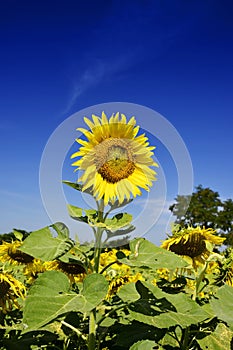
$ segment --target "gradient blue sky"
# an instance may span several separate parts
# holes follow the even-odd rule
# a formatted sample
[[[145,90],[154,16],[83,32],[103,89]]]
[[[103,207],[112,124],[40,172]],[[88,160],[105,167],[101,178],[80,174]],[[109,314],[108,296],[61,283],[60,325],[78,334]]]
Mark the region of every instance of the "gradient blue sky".
[[[77,111],[96,104],[115,101],[130,102],[146,106],[160,113],[169,120],[181,135],[190,153],[194,171],[194,186],[201,184],[219,192],[221,198],[233,198],[232,174],[233,170],[232,154],[233,146],[233,1],[175,0],[93,1],[43,1],[8,0],[0,2],[0,104],[1,158],[0,209],[1,213],[0,232],[8,232],[15,228],[34,230],[50,223],[40,197],[39,180],[39,164],[44,147],[52,132],[68,117]],[[173,190],[170,200],[177,194]]]

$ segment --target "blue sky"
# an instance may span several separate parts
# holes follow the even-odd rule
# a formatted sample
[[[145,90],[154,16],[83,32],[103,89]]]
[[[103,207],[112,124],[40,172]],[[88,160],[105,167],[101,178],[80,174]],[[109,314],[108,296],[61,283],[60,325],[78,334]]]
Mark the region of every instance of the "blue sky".
[[[58,126],[74,113],[93,105],[112,102],[126,102],[142,105],[158,112],[170,122],[181,136],[191,156],[194,174],[194,186],[201,184],[219,192],[221,198],[233,198],[232,174],[233,170],[232,154],[233,144],[232,132],[233,118],[233,7],[231,0],[215,1],[186,0],[168,1],[151,0],[119,1],[41,1],[37,2],[9,0],[0,3],[0,97],[1,163],[0,204],[1,216],[0,233],[8,232],[15,228],[33,230],[51,223],[40,197],[39,170],[42,153],[51,135]],[[158,141],[157,155],[165,172],[164,176],[169,190],[166,200],[171,203],[177,192],[177,185],[172,181],[174,168],[167,166],[166,151]],[[74,178],[73,170],[66,161],[66,177]],[[156,127],[150,133],[156,136]],[[154,237],[154,241],[158,244],[158,238]],[[153,201],[156,206],[156,193]]]

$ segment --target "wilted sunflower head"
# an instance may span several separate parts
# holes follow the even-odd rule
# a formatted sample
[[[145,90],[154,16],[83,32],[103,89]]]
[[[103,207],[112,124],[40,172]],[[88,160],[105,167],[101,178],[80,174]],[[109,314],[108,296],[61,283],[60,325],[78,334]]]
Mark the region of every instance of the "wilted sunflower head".
[[[22,244],[22,242],[18,241],[13,241],[11,242],[3,242],[0,246],[0,261],[3,262],[8,262],[14,265],[27,264],[31,263],[32,262],[34,258],[31,256],[19,250],[19,249]]]
[[[183,228],[179,230],[175,230],[172,236],[163,242],[161,246],[166,249],[184,257],[188,257],[188,260],[192,259],[191,260],[194,268],[201,264],[204,264],[212,252],[215,245],[221,245],[225,238],[222,238],[215,235],[215,231],[211,228],[207,229],[199,227],[189,227],[187,228]]]
[[[45,266],[46,270],[55,270],[60,271],[66,274],[69,279],[70,279],[71,283],[75,283],[82,282],[83,280],[86,275],[86,271],[84,267],[80,264],[71,262],[66,262],[68,263],[59,260],[55,260],[53,261],[45,262]]]
[[[152,186],[152,181],[156,180],[156,172],[149,167],[159,165],[152,159],[154,147],[149,145],[148,139],[144,134],[137,136],[140,127],[136,125],[136,121],[133,116],[127,123],[126,115],[117,113],[108,120],[103,111],[101,118],[92,114],[92,121],[87,118],[83,118],[90,130],[79,128],[78,130],[82,132],[87,140],[79,139],[76,140],[81,146],[78,151],[73,154],[71,158],[79,157],[80,158],[71,165],[78,167],[76,170],[84,171],[79,180],[83,185],[83,191],[90,189],[97,200],[104,198],[104,204],[106,205],[110,202],[115,202],[117,198],[120,204],[126,199],[130,199],[131,194],[135,197],[142,194],[139,188],[147,190]]]
[[[10,274],[10,273],[3,272],[0,272],[0,309],[3,313],[7,313],[7,312],[12,310],[13,308],[14,307],[19,308],[19,304],[17,300],[20,296],[20,298],[24,298],[25,297],[26,289],[24,285]]]

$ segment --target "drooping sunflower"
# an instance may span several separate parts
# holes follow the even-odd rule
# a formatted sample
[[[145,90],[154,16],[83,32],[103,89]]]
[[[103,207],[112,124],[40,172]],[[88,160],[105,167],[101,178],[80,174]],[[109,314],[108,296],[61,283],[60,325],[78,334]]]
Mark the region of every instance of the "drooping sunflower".
[[[33,257],[25,253],[20,250],[20,246],[22,245],[22,241],[13,241],[11,242],[3,242],[0,246],[0,262],[4,263],[8,262],[14,266],[19,265],[23,266],[23,270],[22,270],[27,279],[27,283],[32,283],[38,275],[38,274],[43,272],[45,271],[45,267],[44,263],[40,260]]]
[[[174,231],[172,236],[164,241],[161,246],[161,247],[173,252],[184,257],[187,261],[192,263],[192,264],[195,269],[200,265],[204,264],[212,252],[215,245],[221,245],[226,238],[219,237],[215,235],[216,231],[210,228],[207,229],[199,227],[191,227],[179,229]]]
[[[0,274],[0,309],[3,313],[7,313],[7,312],[12,310],[13,308],[14,307],[19,308],[20,306],[17,299],[20,297],[20,298],[24,298],[25,297],[26,289],[24,285],[9,273],[1,271]]]
[[[22,241],[14,241],[10,242],[3,242],[0,246],[0,262],[8,262],[13,265],[27,264],[32,262],[34,258],[31,256],[19,250],[20,246],[22,245]]]
[[[84,121],[90,129],[78,128],[85,136],[86,140],[80,139],[75,140],[81,145],[78,152],[77,151],[70,158],[80,157],[72,165],[77,167],[77,170],[83,171],[82,175],[79,179],[83,186],[83,191],[90,189],[97,200],[104,198],[105,205],[118,199],[120,204],[124,201],[124,197],[129,200],[131,196],[135,197],[142,194],[140,188],[147,190],[152,186],[152,181],[156,180],[156,172],[150,167],[159,165],[153,159],[153,151],[155,147],[149,145],[148,138],[143,134],[137,136],[139,131],[139,126],[136,126],[136,121],[133,116],[127,123],[126,115],[117,113],[108,119],[103,111],[101,118],[92,114],[92,121],[85,117]]]
[[[82,282],[85,276],[86,276],[86,272],[85,268],[81,265],[76,263],[66,262],[68,263],[59,260],[55,260],[53,261],[45,262],[45,266],[46,270],[56,270],[65,273],[71,282],[71,283],[75,283]]]

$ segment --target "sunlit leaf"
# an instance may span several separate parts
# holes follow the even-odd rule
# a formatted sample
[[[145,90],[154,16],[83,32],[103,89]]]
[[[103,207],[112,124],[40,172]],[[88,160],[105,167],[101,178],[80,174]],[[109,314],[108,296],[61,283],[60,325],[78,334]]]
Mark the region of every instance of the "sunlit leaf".
[[[125,302],[133,302],[139,299],[140,298],[140,294],[137,291],[135,283],[129,283],[122,286],[117,294],[121,300],[122,299]]]
[[[49,227],[43,228],[37,231],[32,232],[23,242],[22,246],[20,248],[21,251],[34,257],[42,260],[47,261],[53,260],[61,256],[67,252],[73,246],[73,242],[69,239],[68,234],[68,229],[65,225],[61,228],[61,223],[58,223],[51,226],[51,227],[56,228],[57,233],[58,233],[57,237],[53,237]]]
[[[207,336],[201,339],[197,339],[197,341],[202,349],[206,349],[213,350],[211,349],[218,350],[231,350],[231,341],[233,336],[233,332],[223,324],[221,322],[219,325],[218,323],[216,330],[212,332]]]
[[[60,315],[73,311],[87,313],[97,306],[103,299],[106,295],[108,288],[108,283],[102,275],[98,274],[89,275],[84,279],[83,294],[77,294],[71,291],[70,290],[70,282],[66,275],[58,271],[47,271],[40,275],[29,291],[27,298],[25,302],[23,322],[27,325],[26,331],[29,331],[33,329],[37,329],[45,325],[55,319]]]
[[[163,268],[174,269],[179,267],[179,268],[187,266],[187,264],[182,258],[175,254],[162,248],[158,247],[149,241],[142,238],[138,238],[140,239],[135,239],[131,241],[130,246],[131,253],[129,257],[129,261],[131,265],[138,266],[142,266],[149,267],[154,269]]]
[[[37,329],[45,325],[60,315],[72,311],[80,311],[85,310],[86,301],[84,297],[75,293],[69,292],[70,282],[66,275],[58,271],[48,271],[39,276],[35,283],[31,288],[26,299],[23,316],[23,322],[27,327],[26,331]]]
[[[120,236],[128,234],[135,230],[135,226],[131,225],[130,225],[127,227],[119,230],[111,231],[106,229],[106,231],[108,239],[111,238],[118,236]]]
[[[87,275],[83,282],[83,289],[81,293],[85,298],[88,304],[88,307],[90,310],[96,306],[105,298],[108,291],[108,283],[104,277],[103,275],[99,274],[95,273],[97,274],[93,274]]]
[[[231,286],[225,285],[221,287],[220,287],[215,295],[215,298],[212,298],[210,302],[211,306],[212,306],[213,310],[218,318],[226,322],[233,331],[233,314],[232,310],[233,300],[233,289]]]
[[[130,224],[133,218],[132,215],[131,215],[127,213],[120,213],[115,215],[110,219],[106,219],[105,221],[106,229],[112,231],[116,231],[114,230],[120,229]]]
[[[148,340],[141,340],[143,341],[139,341],[131,346],[129,350],[153,350],[155,347],[156,343],[154,341]],[[156,347],[156,349],[163,349],[160,347]]]

